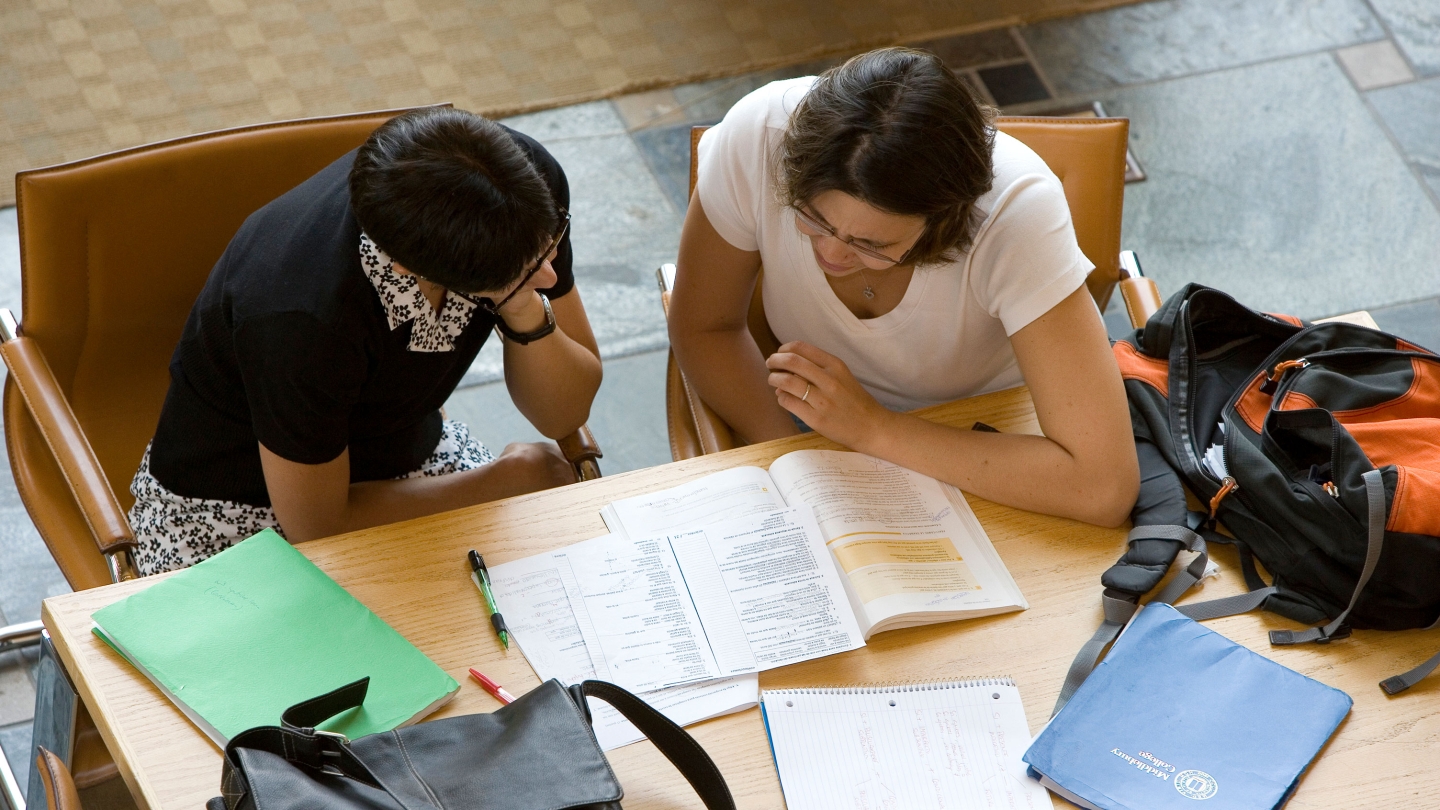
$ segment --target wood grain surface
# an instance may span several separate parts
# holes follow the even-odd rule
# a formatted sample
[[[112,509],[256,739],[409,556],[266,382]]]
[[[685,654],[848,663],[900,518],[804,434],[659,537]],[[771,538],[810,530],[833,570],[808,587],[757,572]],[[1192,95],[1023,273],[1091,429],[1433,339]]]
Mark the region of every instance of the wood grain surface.
[[[499,704],[465,676],[474,665],[518,694],[539,683],[518,648],[501,649],[469,577],[464,553],[473,546],[493,565],[604,534],[599,509],[611,500],[675,485],[727,467],[764,465],[789,450],[836,447],[820,436],[808,434],[300,545],[309,558],[462,683],[460,693],[437,717],[495,710]],[[1008,675],[1018,684],[1033,731],[1046,721],[1071,658],[1101,620],[1099,575],[1123,552],[1125,532],[1015,510],[967,495],[976,514],[1031,606],[1021,613],[881,633],[860,650],[761,673],[761,688],[846,685]],[[1440,783],[1432,775],[1440,756],[1440,677],[1433,677],[1395,698],[1385,698],[1376,683],[1415,664],[1440,647],[1440,632],[1356,632],[1352,638],[1327,645],[1272,649],[1265,636],[1269,629],[1301,627],[1268,613],[1213,620],[1208,626],[1258,652],[1353,696],[1355,708],[1304,779],[1289,808],[1440,807]],[[144,579],[45,600],[43,620],[139,805],[152,810],[195,810],[219,791],[220,753],[173,705],[90,632],[92,612],[153,583]],[[753,709],[690,727],[724,773],[741,808],[783,808],[783,801],[758,711]],[[691,789],[647,741],[609,752],[630,809],[701,807]],[[1007,432],[1039,432],[1027,391],[1013,389],[928,409],[921,414],[937,422],[966,427],[979,420]],[[1211,549],[1223,572],[1192,599],[1227,595],[1244,590],[1236,558],[1225,548]],[[1207,695],[1196,694],[1195,711],[1207,711]]]

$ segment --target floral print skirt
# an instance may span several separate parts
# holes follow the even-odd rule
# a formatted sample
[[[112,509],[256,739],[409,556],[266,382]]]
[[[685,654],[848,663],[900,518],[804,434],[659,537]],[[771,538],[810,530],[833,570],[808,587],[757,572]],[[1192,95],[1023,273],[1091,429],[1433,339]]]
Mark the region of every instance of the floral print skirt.
[[[149,575],[193,565],[266,528],[272,528],[282,533],[273,508],[228,501],[178,496],[167,489],[150,473],[148,445],[131,485],[135,502],[129,513],[129,520],[137,541],[136,564],[140,575]],[[493,453],[472,437],[465,423],[445,419],[435,451],[415,470],[401,478],[443,475],[476,468],[494,461]]]

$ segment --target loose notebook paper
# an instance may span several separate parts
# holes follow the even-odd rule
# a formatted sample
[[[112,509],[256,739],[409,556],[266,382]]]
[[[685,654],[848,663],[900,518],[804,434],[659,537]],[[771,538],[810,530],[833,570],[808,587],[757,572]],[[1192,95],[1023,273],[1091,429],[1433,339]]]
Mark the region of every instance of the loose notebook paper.
[[[574,579],[564,552],[551,555],[539,555],[490,568],[496,599],[519,648],[541,680],[557,679],[568,686],[598,677],[591,647],[600,658],[599,644],[587,620],[585,629],[571,606],[565,583]],[[684,685],[639,694],[647,703],[681,726],[755,706],[758,698],[758,675],[748,675]],[[590,698],[593,727],[602,749],[606,751],[645,739],[644,735],[608,703]]]
[[[354,738],[407,725],[431,713],[458,692],[459,684],[272,530],[266,530],[196,565],[95,613],[95,633],[150,679],[220,748],[241,731],[260,725],[278,725],[284,709],[368,675],[371,679],[364,705],[321,726]]]
[[[1343,693],[1278,664],[1192,621],[1168,605],[1151,603],[1140,611],[1104,659],[1023,756],[1056,792],[1082,807],[1110,810],[1263,810],[1279,807],[1288,799],[1302,773],[1350,709],[1351,699]]]
[[[1026,776],[1020,757],[1031,740],[1018,690],[1009,678],[902,686],[764,691],[762,695],[763,714],[788,810],[941,810],[989,810],[993,808],[1039,810],[1053,806],[1045,790]]]

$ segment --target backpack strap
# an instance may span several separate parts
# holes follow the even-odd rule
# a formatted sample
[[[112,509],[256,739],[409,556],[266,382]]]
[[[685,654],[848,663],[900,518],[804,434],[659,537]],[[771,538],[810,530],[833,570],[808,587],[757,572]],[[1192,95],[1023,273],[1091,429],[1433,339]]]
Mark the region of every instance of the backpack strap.
[[[1147,525],[1134,527],[1127,537],[1127,553],[1101,577],[1107,587],[1101,597],[1105,620],[1071,663],[1051,717],[1062,709],[1097,665],[1101,654],[1139,609],[1139,599],[1159,582],[1182,547],[1197,553],[1196,557],[1150,601],[1172,605],[1202,578],[1209,562],[1205,537],[1189,528],[1173,525]],[[1273,586],[1266,586],[1246,593],[1177,607],[1178,611],[1197,621],[1243,613],[1259,607],[1277,589]],[[1137,569],[1146,572],[1149,576],[1135,577]]]
[[[1362,570],[1348,605],[1340,615],[1324,626],[1303,631],[1277,630],[1269,631],[1271,645],[1284,646],[1311,642],[1326,643],[1336,638],[1349,636],[1349,629],[1345,622],[1373,574],[1382,551],[1387,515],[1384,486],[1380,470],[1375,469],[1363,474],[1368,506],[1368,532],[1366,556]]]

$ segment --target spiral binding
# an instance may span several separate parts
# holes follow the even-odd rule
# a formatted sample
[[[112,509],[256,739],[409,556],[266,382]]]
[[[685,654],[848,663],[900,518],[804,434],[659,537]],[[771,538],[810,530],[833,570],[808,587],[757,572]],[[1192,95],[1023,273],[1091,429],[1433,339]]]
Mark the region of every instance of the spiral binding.
[[[1001,676],[915,684],[891,683],[869,683],[845,687],[816,687],[774,690],[765,690],[764,695],[857,695],[931,691],[996,686],[1016,686],[1012,677]]]

